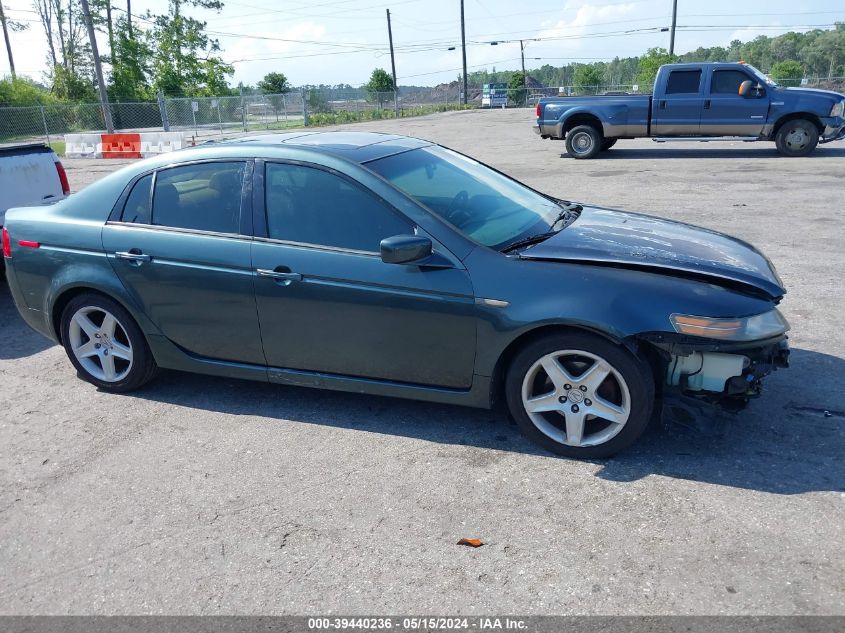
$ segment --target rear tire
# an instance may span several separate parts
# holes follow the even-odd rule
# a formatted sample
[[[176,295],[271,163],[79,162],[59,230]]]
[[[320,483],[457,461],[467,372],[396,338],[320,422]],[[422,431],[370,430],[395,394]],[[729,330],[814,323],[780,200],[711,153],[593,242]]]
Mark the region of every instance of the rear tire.
[[[601,145],[601,151],[603,152],[608,150],[615,145],[618,139],[613,138],[611,139],[604,139]]]
[[[575,127],[567,133],[565,142],[567,151],[570,156],[577,159],[589,159],[595,157],[601,150],[603,141],[601,132],[591,125],[581,125]]]
[[[809,154],[818,146],[819,136],[819,130],[813,122],[803,119],[796,119],[785,122],[779,129],[775,137],[775,141],[778,152],[783,156],[792,157],[801,157]]]
[[[525,436],[552,452],[568,457],[590,459],[608,457],[626,448],[639,438],[650,422],[654,401],[654,379],[648,363],[622,347],[596,335],[570,332],[545,336],[529,344],[516,355],[508,369],[505,385],[506,397],[510,412]]]
[[[139,388],[153,379],[159,371],[143,334],[129,313],[115,301],[97,293],[86,293],[74,297],[63,310],[61,317],[61,339],[67,355],[81,378],[106,391],[115,392],[126,392]]]

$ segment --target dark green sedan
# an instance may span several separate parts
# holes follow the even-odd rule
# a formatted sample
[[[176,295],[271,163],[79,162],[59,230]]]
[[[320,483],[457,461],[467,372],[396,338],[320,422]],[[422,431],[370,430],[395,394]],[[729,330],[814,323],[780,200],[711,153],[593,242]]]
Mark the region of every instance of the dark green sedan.
[[[722,234],[654,217],[581,205],[546,196],[465,155],[422,140],[392,135],[350,132],[300,132],[209,144],[134,163],[55,205],[9,210],[2,235],[8,283],[19,311],[30,326],[63,345],[80,376],[102,389],[120,392],[141,387],[165,368],[232,377],[483,407],[504,399],[523,432],[550,450],[574,457],[607,457],[635,441],[667,395],[737,407],[759,392],[763,376],[787,361],[786,322],[776,308],[785,291],[770,261],[752,246]]]

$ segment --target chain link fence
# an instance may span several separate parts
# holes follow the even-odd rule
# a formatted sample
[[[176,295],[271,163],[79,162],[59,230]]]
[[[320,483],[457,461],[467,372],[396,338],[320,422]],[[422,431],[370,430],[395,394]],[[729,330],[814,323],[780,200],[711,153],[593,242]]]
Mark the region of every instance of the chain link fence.
[[[183,131],[192,139],[218,135],[234,135],[258,131],[277,131],[295,127],[327,125],[419,115],[466,108],[534,107],[540,98],[562,96],[648,94],[653,86],[630,84],[577,85],[515,89],[497,89],[493,98],[479,86],[468,88],[465,106],[460,85],[455,83],[429,88],[402,89],[396,95],[392,92],[370,93],[363,89],[304,89],[283,94],[180,98],[159,98],[157,102],[112,103],[110,109],[115,132]],[[103,132],[106,126],[100,103],[88,103],[0,108],[0,143],[44,141],[60,148],[65,133]],[[807,78],[791,82],[800,86],[845,91],[845,78]]]

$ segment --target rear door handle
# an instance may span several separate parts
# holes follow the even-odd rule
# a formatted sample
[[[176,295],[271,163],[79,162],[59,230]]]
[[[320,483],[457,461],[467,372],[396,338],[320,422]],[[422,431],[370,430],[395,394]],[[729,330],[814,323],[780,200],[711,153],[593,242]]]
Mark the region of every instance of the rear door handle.
[[[260,277],[264,277],[271,278],[282,283],[282,285],[288,285],[292,282],[297,281],[301,281],[303,276],[299,273],[292,272],[288,270],[257,269],[256,272]]]
[[[706,99],[703,105],[704,109],[710,109],[711,105],[711,101],[710,99]]]
[[[125,260],[135,265],[140,265],[151,260],[151,256],[144,254],[138,249],[131,249],[130,251],[122,252],[115,252],[115,258]]]

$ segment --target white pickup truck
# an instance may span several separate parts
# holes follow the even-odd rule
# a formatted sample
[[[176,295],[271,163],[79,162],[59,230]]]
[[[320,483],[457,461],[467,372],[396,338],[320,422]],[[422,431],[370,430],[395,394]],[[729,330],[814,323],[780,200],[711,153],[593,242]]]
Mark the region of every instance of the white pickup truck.
[[[0,226],[4,225],[5,215],[8,208],[23,206],[30,206],[58,201],[69,195],[70,189],[65,171],[57,156],[50,147],[44,144],[0,146]]]

